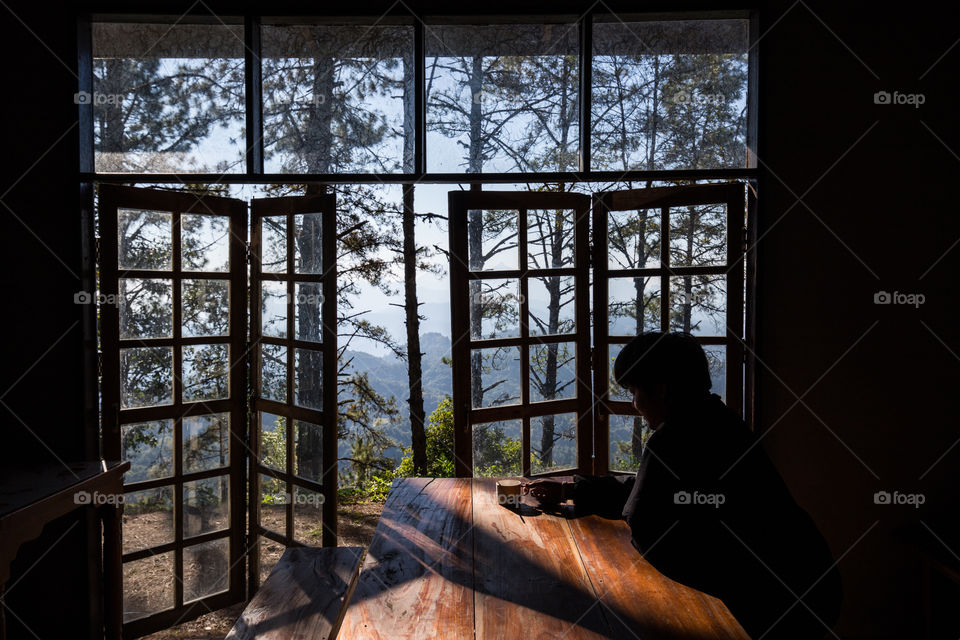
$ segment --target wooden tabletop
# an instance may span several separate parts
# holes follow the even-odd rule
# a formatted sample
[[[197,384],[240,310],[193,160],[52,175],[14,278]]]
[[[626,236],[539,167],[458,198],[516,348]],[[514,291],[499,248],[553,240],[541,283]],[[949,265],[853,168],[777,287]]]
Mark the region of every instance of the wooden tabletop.
[[[494,479],[445,479],[411,478],[397,481],[390,492],[338,636],[345,639],[415,639],[562,638],[571,640],[607,638],[750,640],[721,601],[667,579],[646,562],[632,545],[626,523],[592,516],[574,518],[568,506],[556,514],[542,513],[528,496],[518,510],[497,504]]]

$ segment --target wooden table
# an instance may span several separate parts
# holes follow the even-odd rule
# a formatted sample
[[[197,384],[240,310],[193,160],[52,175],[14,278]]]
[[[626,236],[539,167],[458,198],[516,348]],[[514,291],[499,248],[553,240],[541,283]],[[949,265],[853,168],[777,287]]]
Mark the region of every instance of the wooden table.
[[[88,594],[95,600],[102,598],[104,633],[107,638],[120,640],[122,628],[122,578],[119,500],[123,493],[123,475],[130,467],[130,462],[107,462],[102,460],[28,467],[7,467],[0,470],[0,594],[10,576],[10,566],[22,544],[39,536],[46,524],[71,511],[82,508],[94,508],[103,524],[103,593]],[[7,635],[0,624],[0,640]],[[100,603],[90,603],[93,609],[99,608]],[[111,500],[100,501],[101,496]]]
[[[529,496],[518,510],[497,505],[494,479],[439,479],[415,478],[398,480],[390,492],[338,636],[344,639],[415,639],[559,638],[570,639],[622,638],[706,640],[723,639],[750,640],[721,601],[665,578],[643,559],[631,544],[627,524],[594,516],[574,518],[568,504],[557,514],[543,514]]]

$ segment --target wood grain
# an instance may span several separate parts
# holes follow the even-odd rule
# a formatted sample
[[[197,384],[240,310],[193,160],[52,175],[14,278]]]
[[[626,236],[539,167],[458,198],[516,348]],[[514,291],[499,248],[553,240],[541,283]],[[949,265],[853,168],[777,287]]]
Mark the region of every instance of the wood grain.
[[[412,478],[397,480],[389,495],[367,554],[357,587],[344,618],[340,638],[362,640],[416,638],[454,640],[474,638],[473,561],[472,507],[470,480]]]
[[[545,514],[527,504],[516,510],[498,505],[495,492],[495,479],[473,479],[474,523],[474,566],[476,590],[476,639],[506,638],[531,639],[563,638],[567,640],[607,638],[609,632],[567,522],[564,518]]]
[[[356,583],[363,551],[362,547],[336,547],[318,548],[299,547],[287,549],[265,582],[243,612],[228,635],[227,640],[244,640],[256,638],[263,640],[291,640],[305,638],[328,640],[336,637],[347,602]]]
[[[624,521],[603,519],[598,516],[589,516],[569,520],[569,525],[611,629],[611,638],[647,639],[749,640],[749,636],[745,633],[722,602],[708,595],[675,582],[662,575],[641,556],[631,544],[629,528]]]

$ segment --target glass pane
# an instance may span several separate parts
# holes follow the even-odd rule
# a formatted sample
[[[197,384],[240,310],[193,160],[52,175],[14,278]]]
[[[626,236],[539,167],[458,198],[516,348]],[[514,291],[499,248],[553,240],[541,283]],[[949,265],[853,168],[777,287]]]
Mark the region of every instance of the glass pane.
[[[173,353],[171,347],[136,347],[120,349],[121,408],[131,408],[171,404],[173,391]]]
[[[575,329],[575,280],[573,276],[529,277],[527,283],[528,290],[529,336],[573,333]]]
[[[286,440],[287,436],[286,423],[287,417],[261,412],[260,448],[260,461],[262,465],[286,472]]]
[[[703,345],[704,350],[707,358],[712,385],[711,389],[711,393],[717,394],[725,403],[726,399],[726,367],[727,363],[726,346],[722,345]]]
[[[727,226],[726,205],[709,205],[676,207],[670,210],[670,266],[704,266],[725,265],[727,260]]]
[[[528,267],[533,269],[574,267],[574,222],[575,210],[527,210]]]
[[[229,239],[230,229],[228,216],[220,216],[183,213],[180,218],[182,246],[182,271],[229,272]]]
[[[322,446],[322,427],[316,424],[295,419],[294,424],[295,449],[294,472],[298,476],[320,483],[322,479],[323,471]]]
[[[262,343],[261,348],[261,359],[262,363],[261,374],[261,384],[260,393],[261,397],[279,402],[287,402],[287,350],[285,346]]]
[[[173,514],[173,487],[163,487],[127,493],[123,496],[122,545],[123,554],[168,543],[174,541]]]
[[[539,344],[530,345],[529,351],[530,359],[529,371],[530,375],[530,398],[532,402],[573,398],[577,396],[576,377],[575,342]]]
[[[182,281],[182,316],[183,322],[182,333],[183,337],[229,336],[230,289],[228,280],[194,280],[188,279]]]
[[[427,171],[456,172],[566,171],[578,169],[578,139],[578,30],[576,24],[497,24],[493,25],[427,25],[425,32],[426,74],[428,80],[427,109]]]
[[[471,383],[472,407],[477,408],[514,404],[519,404],[521,388],[520,379],[520,347],[503,347],[501,348],[477,349],[471,350]]]
[[[155,421],[127,424],[121,425],[121,438],[124,460],[130,461],[131,466],[124,476],[124,483],[132,483],[169,476],[173,474],[173,420],[159,420]]]
[[[671,277],[670,282],[671,307],[670,312],[670,330],[675,331],[682,331],[696,335],[722,336],[726,335],[726,275],[693,275],[691,276]]]
[[[183,488],[183,503],[184,517],[183,530],[184,536],[194,536],[213,531],[229,528],[229,476],[218,476],[184,483]]]
[[[414,100],[413,26],[381,25],[267,25],[262,26],[263,108],[266,171],[279,173],[394,172],[414,170],[412,157]]]
[[[172,213],[166,212],[119,208],[118,213],[118,269],[172,270]]]
[[[183,463],[183,469],[185,473],[195,472],[227,466],[229,462],[229,440],[230,436],[229,419],[229,412],[204,415],[186,416],[182,419],[182,431],[183,443],[182,447]]]
[[[92,25],[94,94],[77,94],[77,100],[92,103],[94,112],[95,170],[102,172],[238,172],[244,170],[245,131],[244,39],[243,25],[226,25],[220,21],[210,24],[162,24],[96,23]]]
[[[286,506],[289,502],[289,496],[286,482],[268,475],[260,474],[260,519],[262,527],[285,536],[286,528]]]
[[[608,283],[609,304],[608,308],[609,334],[620,336],[636,336],[644,331],[661,330],[660,306],[661,302],[660,278],[656,276],[649,277],[625,278],[609,278]]]
[[[592,121],[592,168],[612,170],[658,170],[688,168],[697,169],[743,167],[746,163],[745,139],[747,82],[748,20],[691,20],[635,22],[625,23],[617,19],[609,22],[595,22],[593,26]]]
[[[519,318],[520,310],[519,280],[513,279],[485,279],[470,281],[470,315],[471,335],[473,339],[484,339],[519,336],[520,332]]]
[[[322,342],[322,304],[324,300],[321,283],[299,283],[295,284],[296,297],[295,304],[295,331],[296,339],[305,341]]]
[[[195,545],[184,547],[183,584],[184,590],[183,598],[187,602],[228,590],[229,580],[229,538],[222,538]]]
[[[620,386],[615,379],[614,370],[614,364],[617,357],[623,349],[624,344],[609,344],[608,349],[609,381],[609,400],[631,402],[633,402],[633,396],[628,390]]]
[[[473,460],[475,477],[491,477],[518,476],[522,473],[521,458],[522,451],[521,438],[522,424],[521,419],[488,423],[473,424]]]
[[[120,278],[118,282],[119,300],[119,331],[121,339],[156,338],[172,337],[173,312],[172,301],[172,280],[158,279]]]
[[[652,433],[643,418],[638,415],[609,415],[609,466],[611,470],[636,472],[639,468],[641,455],[646,442]]]
[[[607,231],[608,269],[660,268],[661,239],[660,235],[661,215],[660,210],[650,209],[643,209],[636,211],[608,211]]]
[[[322,395],[323,351],[296,348],[295,355],[294,401],[296,405],[318,410],[322,410]]]
[[[263,584],[279,560],[286,548],[284,545],[266,537],[258,536],[260,569],[259,582]],[[281,527],[280,532],[286,529]]]
[[[261,327],[262,335],[280,338],[287,338],[287,313],[288,305],[287,286],[286,282],[264,281],[261,284]]]
[[[174,607],[174,552],[170,551],[123,564],[123,619],[125,623]]]
[[[323,523],[322,512],[324,497],[321,493],[295,485],[294,496],[294,537],[297,541],[310,546],[322,546]]]
[[[229,397],[229,346],[224,344],[192,345],[183,347],[183,382],[182,397],[184,402],[189,402],[220,399]]]
[[[287,272],[286,216],[266,216],[261,219],[261,272],[266,273],[283,273]]]
[[[540,416],[531,419],[531,434],[530,438],[531,458],[531,472],[536,473],[542,473],[561,469],[577,467],[577,444],[576,427],[577,417],[575,413]]]
[[[515,270],[519,269],[518,237],[518,210],[469,210],[467,224],[469,267],[471,271],[490,270]]]
[[[323,215],[319,212],[309,214],[298,214],[294,216],[294,236],[295,244],[294,256],[295,272],[309,274],[323,274],[322,251],[322,221]]]

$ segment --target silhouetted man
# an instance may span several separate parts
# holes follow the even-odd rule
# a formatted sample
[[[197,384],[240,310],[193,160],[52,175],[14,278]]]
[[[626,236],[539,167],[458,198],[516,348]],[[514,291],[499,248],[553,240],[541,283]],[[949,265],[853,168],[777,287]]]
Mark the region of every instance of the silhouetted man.
[[[634,547],[656,568],[671,579],[720,598],[754,640],[821,639],[837,620],[842,595],[840,578],[828,546],[808,514],[796,504],[775,467],[739,416],[712,393],[707,359],[699,343],[689,334],[650,332],[637,337],[623,348],[613,365],[616,382],[633,394],[633,405],[653,430],[643,451],[637,476],[576,477],[574,483],[540,480],[529,484],[530,494],[546,505],[572,498],[577,512],[622,517],[630,525]]]

